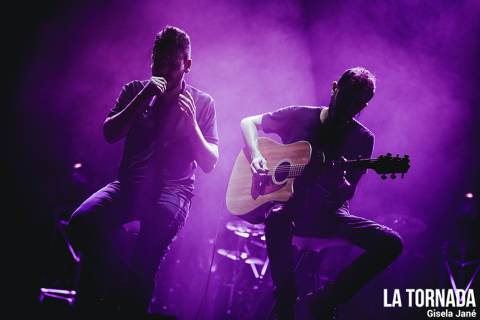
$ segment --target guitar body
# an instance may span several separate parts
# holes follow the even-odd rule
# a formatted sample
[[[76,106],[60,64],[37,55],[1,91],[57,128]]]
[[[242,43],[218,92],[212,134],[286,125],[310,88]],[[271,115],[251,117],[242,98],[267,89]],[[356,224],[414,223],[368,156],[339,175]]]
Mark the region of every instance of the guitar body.
[[[312,150],[311,145],[305,141],[301,141],[286,145],[280,144],[269,138],[261,137],[258,141],[259,150],[267,161],[267,166],[269,169],[269,175],[258,177],[253,175],[250,168],[251,159],[243,150],[238,154],[229,180],[226,197],[226,202],[227,208],[231,214],[236,215],[249,222],[255,224],[264,222],[266,211],[277,202],[285,202],[293,195],[293,183],[295,178],[288,177],[290,168],[296,165],[304,165],[308,164],[311,158]]]

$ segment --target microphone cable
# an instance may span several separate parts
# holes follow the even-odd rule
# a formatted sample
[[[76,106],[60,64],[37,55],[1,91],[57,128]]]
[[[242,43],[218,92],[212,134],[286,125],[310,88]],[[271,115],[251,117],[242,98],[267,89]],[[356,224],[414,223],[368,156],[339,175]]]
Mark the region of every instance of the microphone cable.
[[[225,211],[226,209],[226,204],[224,200],[221,209],[221,214],[219,219],[218,220],[215,237],[213,243],[213,245],[211,259],[208,271],[208,275],[203,295],[195,317],[196,320],[198,320],[202,309],[204,306],[206,300],[209,287],[212,273],[212,269],[216,252],[217,242],[220,229],[220,228],[223,223],[222,214],[227,211]],[[225,193],[226,195],[226,189],[225,191],[224,195]]]

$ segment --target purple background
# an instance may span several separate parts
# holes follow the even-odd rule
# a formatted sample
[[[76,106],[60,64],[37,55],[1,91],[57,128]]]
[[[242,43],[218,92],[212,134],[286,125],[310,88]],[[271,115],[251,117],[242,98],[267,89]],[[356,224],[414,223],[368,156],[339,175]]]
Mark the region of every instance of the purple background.
[[[215,239],[217,248],[231,248],[240,240],[223,226],[232,218],[224,207],[225,190],[234,159],[242,145],[239,126],[240,118],[293,104],[324,105],[328,103],[331,82],[338,79],[345,69],[356,66],[365,66],[377,76],[377,93],[358,119],[376,134],[374,157],[390,152],[411,155],[412,167],[404,179],[382,181],[372,170],[363,177],[352,204],[352,214],[383,221],[403,234],[406,244],[405,252],[383,276],[365,288],[365,293],[377,302],[365,303],[364,297],[355,297],[349,306],[357,312],[393,314],[380,306],[383,288],[406,287],[438,287],[441,281],[440,248],[444,241],[464,235],[470,240],[474,237],[463,229],[461,210],[465,205],[464,193],[478,193],[478,112],[480,9],[479,1],[269,1],[198,0],[194,1],[121,1],[50,2],[27,11],[37,13],[31,16],[21,10],[10,43],[8,101],[14,119],[8,141],[12,148],[8,155],[14,166],[14,188],[21,193],[16,206],[28,228],[21,235],[29,246],[35,244],[35,263],[28,268],[29,293],[35,297],[45,264],[42,258],[49,250],[54,212],[60,203],[76,203],[115,177],[123,143],[109,145],[103,140],[101,127],[105,117],[126,81],[150,77],[150,57],[154,36],[165,24],[176,25],[191,35],[193,66],[186,78],[191,84],[211,94],[215,98],[220,139],[220,159],[215,171],[208,175],[197,173],[197,189],[189,219],[160,270],[152,311],[175,314],[181,318],[193,318],[199,307],[206,283]],[[214,257],[222,275],[211,280],[202,314],[218,312],[223,279],[230,278],[238,263],[221,262],[224,257]],[[71,165],[82,161],[87,179],[86,190],[70,190]],[[393,214],[398,220],[385,220]],[[404,219],[411,221],[410,226],[403,224]]]

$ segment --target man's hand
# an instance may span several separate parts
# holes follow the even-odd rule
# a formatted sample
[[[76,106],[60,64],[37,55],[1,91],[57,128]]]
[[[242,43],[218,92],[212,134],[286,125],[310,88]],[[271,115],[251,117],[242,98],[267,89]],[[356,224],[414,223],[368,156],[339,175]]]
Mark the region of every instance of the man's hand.
[[[186,117],[191,125],[191,128],[196,128],[197,124],[196,117],[196,108],[193,97],[192,96],[188,91],[186,91],[186,95],[180,94],[179,93],[178,101],[178,105],[183,113],[184,113]]]
[[[113,143],[126,136],[131,127],[132,124],[138,115],[145,110],[145,105],[150,102],[149,106],[152,106],[155,102],[155,97],[164,93],[167,85],[166,79],[162,77],[151,77],[147,84],[122,111],[106,118],[103,126],[104,136],[107,142]]]
[[[323,185],[330,189],[337,188],[343,185],[347,182],[346,177],[346,171],[340,165],[336,165],[333,160],[330,164],[321,175],[320,177]],[[341,156],[338,162],[346,162],[347,160],[345,157]]]
[[[247,149],[249,150],[252,161],[251,160],[250,166],[251,172],[255,175],[262,173],[266,173],[268,171],[267,162],[259,150],[258,145],[258,130],[262,129],[262,120],[263,114],[249,117],[241,119],[240,125]]]
[[[161,77],[152,76],[149,81],[149,82],[146,87],[147,87],[147,91],[148,89],[152,95],[160,95],[164,93],[166,89],[167,85],[167,82],[165,78]]]
[[[250,165],[250,168],[253,174],[258,174],[265,173],[268,171],[267,162],[265,158],[260,154],[259,154],[255,156],[254,156]]]

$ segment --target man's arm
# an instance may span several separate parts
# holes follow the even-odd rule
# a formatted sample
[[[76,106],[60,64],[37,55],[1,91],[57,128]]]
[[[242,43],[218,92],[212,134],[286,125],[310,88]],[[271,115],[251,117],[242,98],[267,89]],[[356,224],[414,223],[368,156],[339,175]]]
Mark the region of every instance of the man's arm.
[[[143,107],[152,99],[154,95],[159,95],[164,92],[167,84],[165,79],[161,77],[152,77],[148,83],[123,110],[113,115],[106,118],[103,125],[103,131],[105,139],[108,143],[114,143],[126,136],[135,118],[143,111]]]
[[[194,157],[197,162],[204,172],[208,173],[214,169],[218,160],[219,156],[218,146],[216,144],[208,142],[205,138],[200,128],[196,119],[196,107],[192,95],[186,90],[186,95],[180,94],[179,97],[179,106],[186,116],[189,121],[190,125],[186,130],[190,130],[189,139],[190,137],[190,143],[193,149]]]
[[[216,144],[210,143],[205,139],[197,123],[194,129],[193,133],[190,137],[191,144],[193,148],[194,156],[199,165],[204,172],[208,173],[214,169],[218,160],[219,156],[218,146]]]
[[[353,198],[359,179],[355,181],[350,182],[346,177],[346,173],[347,172],[343,171],[342,175],[341,184],[337,185],[334,191],[337,198],[344,200],[349,200]],[[342,160],[345,159],[342,156]]]
[[[336,167],[328,170],[327,176],[328,174],[331,179],[327,179],[327,183],[326,188],[330,191],[338,198],[342,200],[348,200],[352,199],[355,193],[358,183],[365,172],[359,169],[354,169],[348,172],[340,168]],[[369,158],[373,152],[374,140],[373,135],[368,137],[368,140],[366,140],[365,144],[361,143],[364,147],[362,152],[360,152],[363,158]],[[341,157],[340,161],[346,161],[345,157]]]
[[[261,114],[241,119],[240,124],[244,140],[247,147],[249,149],[252,160],[250,167],[253,173],[255,174],[260,172],[264,172],[268,170],[267,166],[267,162],[261,153],[258,147],[258,130],[263,130],[262,126],[262,122],[263,114]]]

